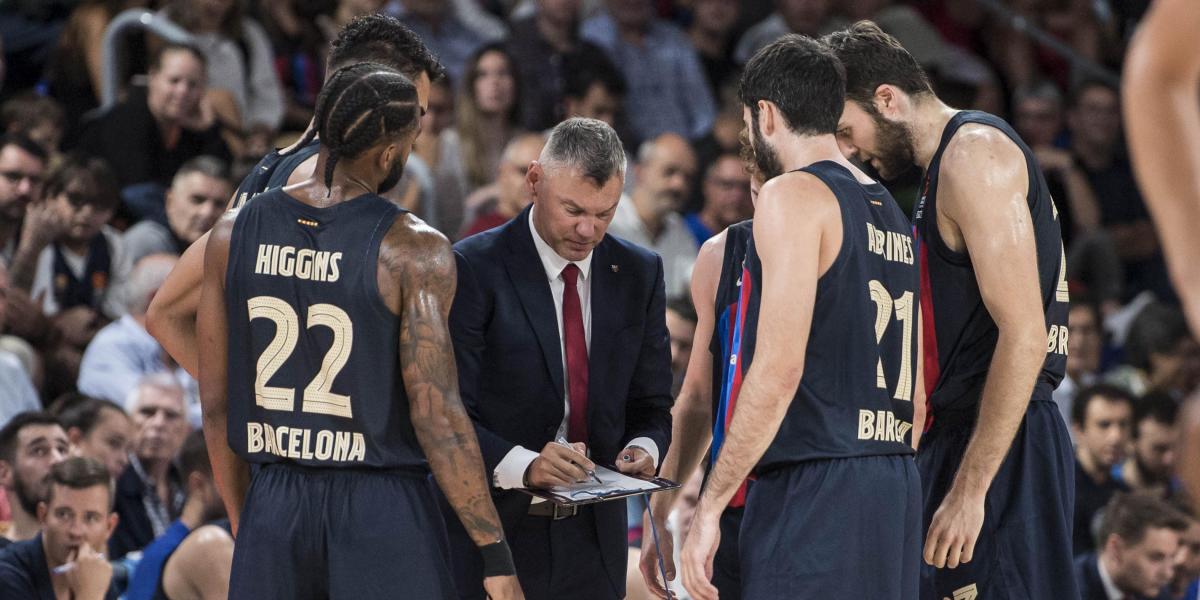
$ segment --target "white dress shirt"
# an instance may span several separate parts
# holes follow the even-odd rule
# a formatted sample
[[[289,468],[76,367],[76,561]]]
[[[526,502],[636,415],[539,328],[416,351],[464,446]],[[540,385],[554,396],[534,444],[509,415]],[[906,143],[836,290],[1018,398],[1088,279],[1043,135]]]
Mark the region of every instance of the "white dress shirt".
[[[527,221],[539,258],[547,276],[555,307],[560,341],[560,355],[563,361],[563,374],[567,375],[565,355],[565,341],[563,337],[563,299],[565,284],[561,274],[563,269],[572,262],[560,256],[542,238],[533,225],[533,208]],[[500,461],[493,474],[493,480],[496,487],[502,489],[524,488],[524,476],[530,464],[539,456],[539,452],[517,445]],[[581,272],[576,282],[583,322],[586,343],[590,350],[591,333],[590,272],[593,253],[589,253],[584,259],[574,262]],[[654,441],[643,436],[630,441],[626,447],[636,446],[644,449],[651,457],[657,467],[659,459],[659,451]],[[566,438],[570,410],[569,383],[564,375],[564,415],[556,436]]]
[[[1105,568],[1103,559],[1098,554],[1097,559],[1097,564],[1099,576],[1108,600],[1124,600],[1127,596],[1118,589],[1113,580]]]

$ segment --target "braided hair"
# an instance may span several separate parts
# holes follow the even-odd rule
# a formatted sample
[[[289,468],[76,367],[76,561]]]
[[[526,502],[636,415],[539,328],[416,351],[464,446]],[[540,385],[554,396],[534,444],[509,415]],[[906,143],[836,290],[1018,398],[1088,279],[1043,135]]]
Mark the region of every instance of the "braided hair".
[[[324,174],[325,186],[331,187],[335,166],[341,158],[353,159],[381,141],[412,130],[419,124],[420,116],[416,88],[408,78],[396,70],[377,63],[364,62],[350,65],[337,70],[327,81],[317,99],[314,119],[317,126],[307,132],[297,147],[303,147],[319,135],[323,146],[328,153]]]

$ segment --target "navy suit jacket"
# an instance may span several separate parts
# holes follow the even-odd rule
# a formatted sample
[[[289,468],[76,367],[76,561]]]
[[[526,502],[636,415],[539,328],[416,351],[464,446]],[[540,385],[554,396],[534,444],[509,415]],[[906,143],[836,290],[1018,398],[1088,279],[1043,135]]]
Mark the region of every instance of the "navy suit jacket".
[[[557,315],[547,276],[531,236],[528,208],[506,224],[456,243],[458,287],[449,322],[455,349],[463,402],[474,422],[489,481],[498,464],[517,444],[537,453],[554,438],[564,416],[564,373]],[[662,458],[668,450],[671,430],[671,395],[670,346],[665,321],[665,293],[662,261],[655,253],[607,235],[593,250],[591,269],[591,335],[589,351],[588,443],[594,462],[611,465],[628,442],[638,436],[653,439]],[[602,560],[616,590],[624,591],[626,552],[625,502],[597,503],[594,510],[601,557],[580,556],[580,560]],[[465,532],[452,512],[447,515],[460,585],[480,586],[478,551],[461,543]],[[523,492],[493,489],[493,497],[510,540],[527,513],[531,497]]]
[[[1094,552],[1076,557],[1075,564],[1075,573],[1081,595],[1081,600],[1108,600],[1098,569],[1098,556]],[[1148,599],[1139,595],[1126,594],[1126,600],[1170,600],[1170,595],[1165,590],[1157,596]]]

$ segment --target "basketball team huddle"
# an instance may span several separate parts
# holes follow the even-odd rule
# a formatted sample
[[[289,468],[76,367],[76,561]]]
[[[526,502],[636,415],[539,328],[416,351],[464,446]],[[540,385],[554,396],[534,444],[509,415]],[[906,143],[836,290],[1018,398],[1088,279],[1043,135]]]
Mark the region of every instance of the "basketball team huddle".
[[[380,195],[397,184],[421,126],[431,86],[443,69],[410,30],[378,14],[354,20],[334,42],[312,125],[299,143],[264,157],[237,190],[230,211],[186,252],[150,308],[150,330],[181,366],[198,375],[209,458],[236,537],[230,598],[624,598],[624,501],[560,509],[519,491],[579,483],[599,464],[631,475],[679,480],[704,467],[703,491],[685,540],[674,540],[666,524],[676,493],[651,494],[640,569],[652,594],[672,598],[659,568],[695,599],[1078,599],[1071,544],[1075,470],[1071,438],[1051,395],[1066,371],[1068,292],[1058,213],[1034,154],[1007,122],[986,112],[954,110],[938,99],[920,65],[895,39],[867,20],[817,39],[790,33],[762,49],[747,63],[739,86],[755,215],[705,242],[694,265],[690,291],[699,321],[682,389],[672,399],[662,262],[654,253],[606,234],[624,185],[626,158],[616,131],[601,121],[573,117],[554,127],[525,177],[531,205],[506,224],[451,245],[441,234]],[[863,164],[887,179],[916,165],[925,173],[911,219]]]

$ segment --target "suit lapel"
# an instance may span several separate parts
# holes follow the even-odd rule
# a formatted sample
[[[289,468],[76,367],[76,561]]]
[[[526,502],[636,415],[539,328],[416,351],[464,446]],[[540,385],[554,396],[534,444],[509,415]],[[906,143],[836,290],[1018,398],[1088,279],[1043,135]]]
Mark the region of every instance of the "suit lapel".
[[[597,411],[597,406],[605,397],[605,370],[618,328],[621,307],[617,300],[622,297],[623,282],[619,270],[614,270],[609,245],[606,238],[594,249],[591,267],[591,337],[589,351],[588,420],[590,429]]]
[[[508,274],[528,320],[538,340],[549,375],[557,391],[564,390],[563,360],[555,306],[544,268],[535,248],[528,226],[528,208],[511,225],[507,233],[509,250],[505,263]]]

